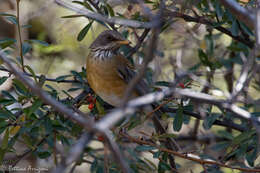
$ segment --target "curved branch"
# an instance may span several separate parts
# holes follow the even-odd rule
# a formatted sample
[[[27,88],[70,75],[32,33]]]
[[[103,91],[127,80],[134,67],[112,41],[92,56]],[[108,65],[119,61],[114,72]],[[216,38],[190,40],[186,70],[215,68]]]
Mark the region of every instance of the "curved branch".
[[[233,15],[240,21],[244,22],[246,25],[252,29],[254,28],[254,21],[256,21],[256,19],[255,15],[245,8],[239,5],[236,1],[232,0],[220,0],[220,1],[224,7],[225,6],[228,10],[230,10]]]
[[[117,24],[131,27],[136,28],[152,28],[158,25],[156,21],[146,22],[142,22],[134,20],[127,19],[123,19],[118,17],[114,17],[108,18],[98,13],[95,13],[86,9],[80,8],[74,6],[69,3],[65,2],[61,0],[55,0],[55,2],[59,5],[64,7],[79,14],[86,16],[88,18],[99,21],[104,22],[111,24]]]

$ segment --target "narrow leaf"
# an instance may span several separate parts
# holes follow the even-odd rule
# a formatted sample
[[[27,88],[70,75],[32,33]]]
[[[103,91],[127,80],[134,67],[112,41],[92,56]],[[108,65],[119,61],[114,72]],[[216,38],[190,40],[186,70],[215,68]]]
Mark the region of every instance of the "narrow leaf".
[[[7,128],[5,132],[5,134],[2,141],[0,153],[0,165],[2,165],[3,159],[7,149],[8,145],[9,133],[9,129]]]
[[[17,22],[17,18],[14,16],[8,16],[5,18],[13,24],[17,25],[18,23]]]
[[[91,22],[84,27],[80,32],[78,35],[77,39],[78,41],[82,41],[88,32],[93,22],[92,20]]]
[[[36,74],[35,73],[31,67],[27,65],[25,65],[25,68],[29,70],[29,71],[33,77],[35,82],[37,82]]]
[[[39,45],[45,46],[49,46],[49,44],[47,42],[39,40],[31,39],[30,41],[34,43],[41,44]]]
[[[63,16],[60,18],[71,18],[82,17],[86,17],[83,15],[69,15],[67,16]]]
[[[183,122],[183,107],[179,107],[179,110],[178,108],[177,113],[174,119],[173,123],[173,127],[174,131],[179,131],[181,129]]]
[[[1,85],[9,78],[5,76],[4,77],[0,77],[0,85]]]
[[[9,16],[16,17],[16,16],[12,14],[4,13],[3,14],[1,11],[0,16]]]
[[[29,52],[32,48],[31,44],[24,42],[22,46],[22,54],[24,55]]]

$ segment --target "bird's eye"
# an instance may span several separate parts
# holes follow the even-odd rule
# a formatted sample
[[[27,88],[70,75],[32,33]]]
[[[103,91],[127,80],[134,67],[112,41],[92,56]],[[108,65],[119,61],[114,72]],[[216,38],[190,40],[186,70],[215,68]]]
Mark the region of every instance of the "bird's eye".
[[[107,39],[107,40],[111,41],[115,40],[112,36],[108,36]]]

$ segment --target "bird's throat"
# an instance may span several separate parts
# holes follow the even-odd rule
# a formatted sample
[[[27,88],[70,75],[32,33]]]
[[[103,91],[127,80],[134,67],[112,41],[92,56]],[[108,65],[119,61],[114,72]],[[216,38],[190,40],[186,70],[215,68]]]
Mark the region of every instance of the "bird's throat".
[[[111,59],[113,57],[114,53],[113,51],[105,49],[98,49],[93,51],[93,56],[96,60],[100,60],[103,61],[109,59]]]

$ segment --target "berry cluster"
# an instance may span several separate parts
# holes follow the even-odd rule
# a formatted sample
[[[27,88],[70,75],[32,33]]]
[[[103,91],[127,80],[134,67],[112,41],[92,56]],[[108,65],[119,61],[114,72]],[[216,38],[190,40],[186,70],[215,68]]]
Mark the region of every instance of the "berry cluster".
[[[94,106],[95,107],[96,100],[95,96],[94,98],[91,94],[88,94],[87,98],[88,108],[89,110],[93,110]]]

